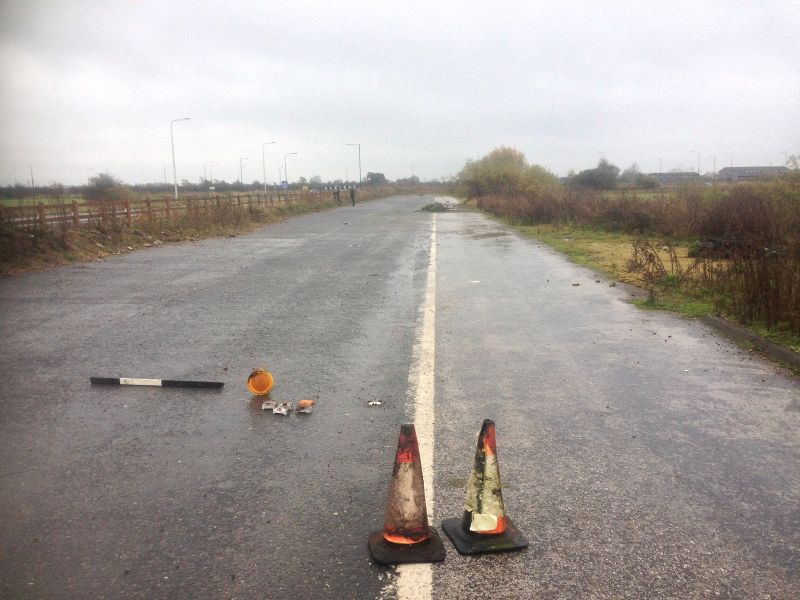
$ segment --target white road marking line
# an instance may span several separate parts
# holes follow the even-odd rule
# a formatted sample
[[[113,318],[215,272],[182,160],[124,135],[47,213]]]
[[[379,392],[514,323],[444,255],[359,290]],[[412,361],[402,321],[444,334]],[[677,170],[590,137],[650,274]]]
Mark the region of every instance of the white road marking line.
[[[432,224],[430,243],[430,252],[425,295],[420,311],[421,313],[412,352],[412,361],[409,373],[408,399],[414,405],[414,422],[420,450],[422,468],[425,487],[426,507],[429,519],[433,519],[433,487],[434,477],[433,464],[434,446],[435,334],[436,284],[436,217],[434,213]],[[397,567],[397,577],[394,583],[398,600],[430,600],[432,596],[432,566],[429,562],[421,564],[405,564]]]

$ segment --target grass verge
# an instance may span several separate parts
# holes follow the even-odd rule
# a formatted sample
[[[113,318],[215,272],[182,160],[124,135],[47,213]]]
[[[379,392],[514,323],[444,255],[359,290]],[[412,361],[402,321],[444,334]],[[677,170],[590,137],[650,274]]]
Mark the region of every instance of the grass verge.
[[[644,283],[641,274],[628,268],[635,236],[586,228],[565,227],[554,225],[517,226],[512,224],[516,229],[565,255],[574,262],[599,271],[612,278],[647,290],[648,298],[634,300],[634,303],[644,309],[665,310],[693,318],[715,315],[730,318],[730,315],[719,314],[716,308],[720,303],[714,292],[691,280],[681,282],[668,279],[656,285]],[[800,337],[784,330],[768,328],[761,324],[756,323],[743,325],[751,332],[794,351],[800,353]],[[679,261],[684,268],[693,260],[688,257],[689,243],[672,243]]]

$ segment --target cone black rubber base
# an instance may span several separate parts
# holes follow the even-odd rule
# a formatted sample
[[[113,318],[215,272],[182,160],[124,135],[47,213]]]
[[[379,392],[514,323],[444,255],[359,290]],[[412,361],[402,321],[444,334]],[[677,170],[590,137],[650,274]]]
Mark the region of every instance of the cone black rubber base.
[[[446,552],[441,538],[435,530],[430,529],[431,536],[429,540],[420,543],[406,545],[387,542],[383,536],[383,531],[377,531],[372,533],[369,538],[368,543],[371,555],[376,562],[386,565],[405,563],[417,563],[440,562],[444,560]]]
[[[527,548],[528,540],[513,524],[509,518],[507,521],[507,528],[503,534],[495,535],[487,535],[475,534],[465,531],[462,526],[462,518],[452,518],[442,521],[442,528],[454,545],[460,554],[477,554],[512,551]]]

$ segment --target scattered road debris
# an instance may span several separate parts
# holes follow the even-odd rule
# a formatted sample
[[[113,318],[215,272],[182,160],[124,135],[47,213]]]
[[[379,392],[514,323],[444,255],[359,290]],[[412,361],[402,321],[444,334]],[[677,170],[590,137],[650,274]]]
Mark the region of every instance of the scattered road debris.
[[[286,416],[292,409],[291,403],[287,402],[283,402],[275,406],[272,410],[273,414],[280,414]]]
[[[316,401],[312,399],[303,399],[298,401],[297,408],[296,412],[301,413],[305,413],[307,414],[312,412],[315,405]]]
[[[208,381],[176,380],[155,379],[133,378],[90,377],[90,383],[97,385],[124,385],[145,386],[168,387],[173,388],[177,387],[184,388],[220,388],[224,386],[224,382]]]
[[[572,283],[572,286],[575,287],[580,286],[580,283]]]
[[[274,383],[274,379],[271,373],[265,369],[257,368],[249,375],[247,382],[248,389],[255,395],[260,396],[266,395],[272,388]]]
[[[262,403],[261,408],[261,409],[265,411],[268,410],[273,410],[275,407],[275,403],[271,400],[267,400]]]
[[[373,400],[368,402],[368,406],[380,406],[382,405],[382,401],[378,400]]]

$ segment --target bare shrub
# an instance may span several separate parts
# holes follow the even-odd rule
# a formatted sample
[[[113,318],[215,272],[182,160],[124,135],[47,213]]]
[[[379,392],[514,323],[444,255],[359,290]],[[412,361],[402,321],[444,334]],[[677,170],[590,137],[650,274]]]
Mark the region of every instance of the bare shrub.
[[[587,227],[642,236],[654,236],[663,239],[655,245],[640,238],[634,242],[630,268],[639,271],[651,289],[661,285],[702,285],[712,291],[719,311],[747,322],[758,322],[800,335],[800,177],[787,177],[777,181],[746,183],[723,187],[685,186],[649,193],[626,190],[603,192],[553,184],[545,178],[525,181],[530,169],[520,152],[500,148],[480,161],[469,162],[461,174],[462,182],[478,208],[522,225],[546,224]],[[675,255],[671,240],[694,241],[692,252],[697,260],[683,270]]]

